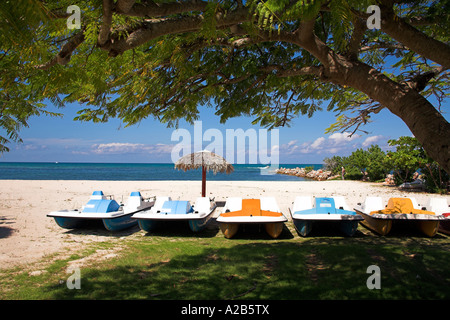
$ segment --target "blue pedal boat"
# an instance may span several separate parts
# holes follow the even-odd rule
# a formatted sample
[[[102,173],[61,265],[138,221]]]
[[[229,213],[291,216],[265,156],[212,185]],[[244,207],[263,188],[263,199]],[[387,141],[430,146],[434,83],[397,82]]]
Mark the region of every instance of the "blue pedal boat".
[[[346,236],[353,236],[358,226],[358,222],[364,219],[354,211],[350,210],[343,197],[320,197],[315,199],[314,207],[310,196],[300,196],[295,198],[291,212],[292,219],[297,232],[302,236],[308,236],[312,230],[314,225],[321,222],[328,221],[335,223]]]
[[[153,207],[154,199],[144,199],[139,192],[131,192],[127,202],[125,205],[117,203],[114,199],[108,199],[102,191],[94,191],[86,205],[83,206],[81,210],[69,210],[53,211],[46,215],[49,217],[53,217],[59,226],[66,229],[73,229],[82,227],[86,221],[101,220],[105,228],[110,231],[119,231],[133,226],[138,223],[130,217],[137,212]]]
[[[137,220],[141,229],[147,232],[151,232],[158,228],[161,222],[166,221],[186,221],[193,232],[197,232],[203,230],[209,221],[216,206],[215,202],[207,197],[199,197],[193,206],[189,201],[181,200],[173,200],[169,197],[156,197],[155,205],[150,209],[139,212],[133,215],[132,218]]]

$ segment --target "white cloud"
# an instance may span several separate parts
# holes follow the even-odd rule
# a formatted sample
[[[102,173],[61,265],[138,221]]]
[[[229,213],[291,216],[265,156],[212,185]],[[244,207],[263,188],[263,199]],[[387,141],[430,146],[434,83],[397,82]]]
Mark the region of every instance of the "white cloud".
[[[333,141],[334,145],[340,145],[345,144],[349,142],[359,138],[361,136],[357,134],[350,135],[352,134],[350,132],[346,132],[340,133],[341,132],[336,132],[329,136],[329,140],[332,141]]]
[[[366,148],[375,143],[383,138],[383,136],[381,135],[377,135],[375,136],[371,136],[366,138],[365,140],[362,144],[362,146]]]
[[[129,153],[135,153],[137,149],[141,149],[145,146],[143,144],[121,143],[109,143],[105,144],[98,144],[92,145],[92,152],[96,153],[97,154],[108,154]]]
[[[320,137],[316,138],[313,142],[303,142],[300,146],[296,145],[296,141],[290,141],[285,147],[283,151],[290,151],[286,154],[294,154],[294,152],[298,154],[330,154],[349,153],[349,151],[356,150],[359,146],[358,140],[362,137],[357,134],[350,135],[352,134],[349,132],[344,132],[342,133],[334,133],[327,137]]]
[[[312,149],[319,149],[320,146],[324,143],[326,139],[324,137],[320,137],[316,139],[310,146]]]
[[[47,146],[45,145],[28,144],[27,144],[23,146],[23,149],[26,150],[42,150],[47,149]]]
[[[173,147],[172,145],[160,144],[151,145],[130,143],[109,143],[105,144],[95,144],[91,146],[91,152],[98,154],[114,154],[137,153],[153,153],[157,154],[166,153],[171,153]]]
[[[279,152],[280,147],[278,146],[280,145],[275,145],[271,147],[271,152]]]
[[[327,153],[334,154],[338,154],[338,152],[342,149],[338,148],[331,148],[327,150],[329,152]]]
[[[24,142],[33,144],[53,146],[64,147],[76,145],[82,145],[91,144],[96,141],[92,140],[85,140],[77,138],[26,138],[28,139],[24,139]]]
[[[319,137],[314,140],[297,144],[297,140],[293,140],[286,144],[281,145],[280,151],[280,155],[293,156],[319,155],[323,157],[329,157],[335,155],[344,156],[348,156],[354,151],[359,148],[367,149],[371,144],[380,144],[381,149],[387,149],[383,142],[387,138],[381,135],[371,136],[364,136],[356,134],[351,135],[350,131],[342,133],[334,133],[328,136]]]
[[[283,144],[280,146],[279,147],[279,153],[282,154],[291,154],[295,152],[295,151],[299,149],[299,147],[297,144],[296,146],[297,140],[292,140],[287,143],[288,144]]]
[[[288,147],[295,146],[295,145],[297,142],[297,140],[293,140],[289,141],[287,145]]]

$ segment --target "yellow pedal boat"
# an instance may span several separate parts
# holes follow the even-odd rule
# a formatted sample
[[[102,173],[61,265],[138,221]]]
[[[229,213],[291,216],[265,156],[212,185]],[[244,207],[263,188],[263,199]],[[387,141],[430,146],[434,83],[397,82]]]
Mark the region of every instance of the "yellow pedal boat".
[[[378,197],[367,197],[364,203],[360,204],[353,209],[365,219],[360,222],[365,226],[381,235],[387,235],[391,230],[393,223],[399,223],[412,222],[427,236],[432,237],[436,235],[439,227],[439,222],[446,217],[436,215],[433,211],[421,210],[415,198],[389,198],[386,208],[383,208],[382,198]]]
[[[227,198],[223,211],[216,220],[218,221],[222,232],[226,238],[232,238],[237,232],[241,224],[263,224],[267,233],[273,238],[277,238],[282,232],[284,223],[287,219],[280,210],[274,197],[264,197],[260,199],[244,199],[237,197]]]

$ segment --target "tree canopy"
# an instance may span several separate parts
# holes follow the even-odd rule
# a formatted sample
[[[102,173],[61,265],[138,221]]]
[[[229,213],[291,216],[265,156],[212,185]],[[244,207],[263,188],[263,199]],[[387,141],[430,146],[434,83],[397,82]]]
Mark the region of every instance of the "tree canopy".
[[[172,126],[181,118],[191,122],[198,118],[200,106],[214,107],[222,123],[232,117],[251,115],[256,123],[270,128],[287,125],[295,118],[302,115],[311,116],[318,110],[325,109],[336,114],[336,121],[328,130],[362,130],[373,114],[385,108],[402,119],[425,149],[446,171],[450,173],[450,125],[441,114],[449,88],[450,48],[448,44],[450,31],[450,1],[338,0],[265,0],[238,1],[232,0],[201,1],[101,0],[20,0],[1,2],[0,14],[6,22],[0,26],[0,69],[2,74],[0,87],[1,127],[6,133],[0,142],[4,151],[8,140],[19,140],[18,131],[31,115],[46,113],[43,102],[49,100],[58,106],[75,101],[82,103],[77,120],[103,122],[113,117],[121,119],[128,126],[152,116]],[[72,30],[66,26],[71,13],[65,11],[71,4],[81,8],[81,28]],[[366,11],[370,5],[378,5],[381,14],[380,29],[368,29],[366,23],[371,14]]]

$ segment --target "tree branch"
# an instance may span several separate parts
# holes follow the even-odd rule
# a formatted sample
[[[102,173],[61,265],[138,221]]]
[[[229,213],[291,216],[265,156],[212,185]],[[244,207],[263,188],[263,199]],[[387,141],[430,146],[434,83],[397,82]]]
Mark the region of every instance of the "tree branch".
[[[285,77],[305,75],[313,75],[318,77],[321,78],[323,74],[323,70],[324,70],[323,66],[311,66],[299,68],[295,68],[285,69],[283,67],[276,65],[270,65],[260,68],[261,71],[266,72],[271,72],[276,70],[277,71],[275,75],[279,77]]]
[[[381,30],[396,40],[405,45],[418,54],[431,60],[447,68],[450,68],[450,46],[442,42],[432,38],[410,25],[403,19],[399,17],[394,13],[391,1],[389,0],[382,0],[383,6],[380,7],[382,15]]]
[[[99,31],[98,38],[98,45],[101,46],[105,44],[108,40],[109,39],[110,31],[112,20],[112,14],[113,0],[103,0],[103,21]]]
[[[299,37],[302,42],[313,41],[314,34],[314,30],[315,18],[312,19],[308,21],[304,21],[300,22],[300,27],[295,31],[298,32]]]
[[[131,7],[127,8],[120,8],[118,4],[116,11],[118,13],[130,16],[141,17],[159,17],[174,14],[176,14],[193,11],[204,11],[208,5],[208,1],[194,0],[186,1],[182,2],[160,3],[156,3],[152,1],[148,0],[146,1],[142,1],[142,3],[134,3]]]
[[[116,11],[119,13],[125,14],[129,12],[134,5],[135,4],[135,0],[118,0],[116,6]]]
[[[332,58],[330,54],[331,49],[322,41],[314,34],[314,30],[315,18],[308,21],[301,22],[299,27],[296,31],[292,32],[295,37],[295,41],[292,42],[305,49],[319,60],[324,66],[329,67],[332,62],[329,58]]]
[[[359,52],[372,51],[370,50],[384,49],[403,50],[408,50],[408,48],[402,44],[395,42],[397,43],[389,43],[377,41],[378,42],[374,42],[374,44],[370,45],[362,46],[359,48]]]
[[[126,51],[141,45],[160,36],[165,35],[181,33],[198,31],[201,29],[204,18],[201,14],[197,16],[186,16],[179,18],[169,18],[162,20],[152,21],[154,20],[145,21],[138,26],[131,30],[129,30],[129,36],[126,38],[121,38],[113,35],[110,40],[103,45],[102,49],[110,51],[109,55],[114,57]],[[225,28],[251,19],[247,9],[243,8],[230,12],[225,16],[221,13],[216,14],[216,28]]]
[[[411,88],[417,91],[418,92],[420,92],[425,89],[429,81],[438,75],[446,70],[447,69],[442,66],[438,67],[433,70],[427,72],[421,73],[417,75],[409,81],[405,82],[406,85]]]
[[[355,16],[353,20],[354,29],[348,46],[347,55],[350,60],[356,60],[358,56],[358,54],[360,47],[361,42],[364,36],[364,34],[366,30],[366,25],[364,21],[359,18]]]
[[[41,65],[36,66],[37,69],[45,70],[57,64],[66,65],[70,60],[73,51],[83,42],[85,38],[84,34],[84,30],[82,30],[79,32],[66,43],[62,47],[60,51],[53,59],[46,63]]]

